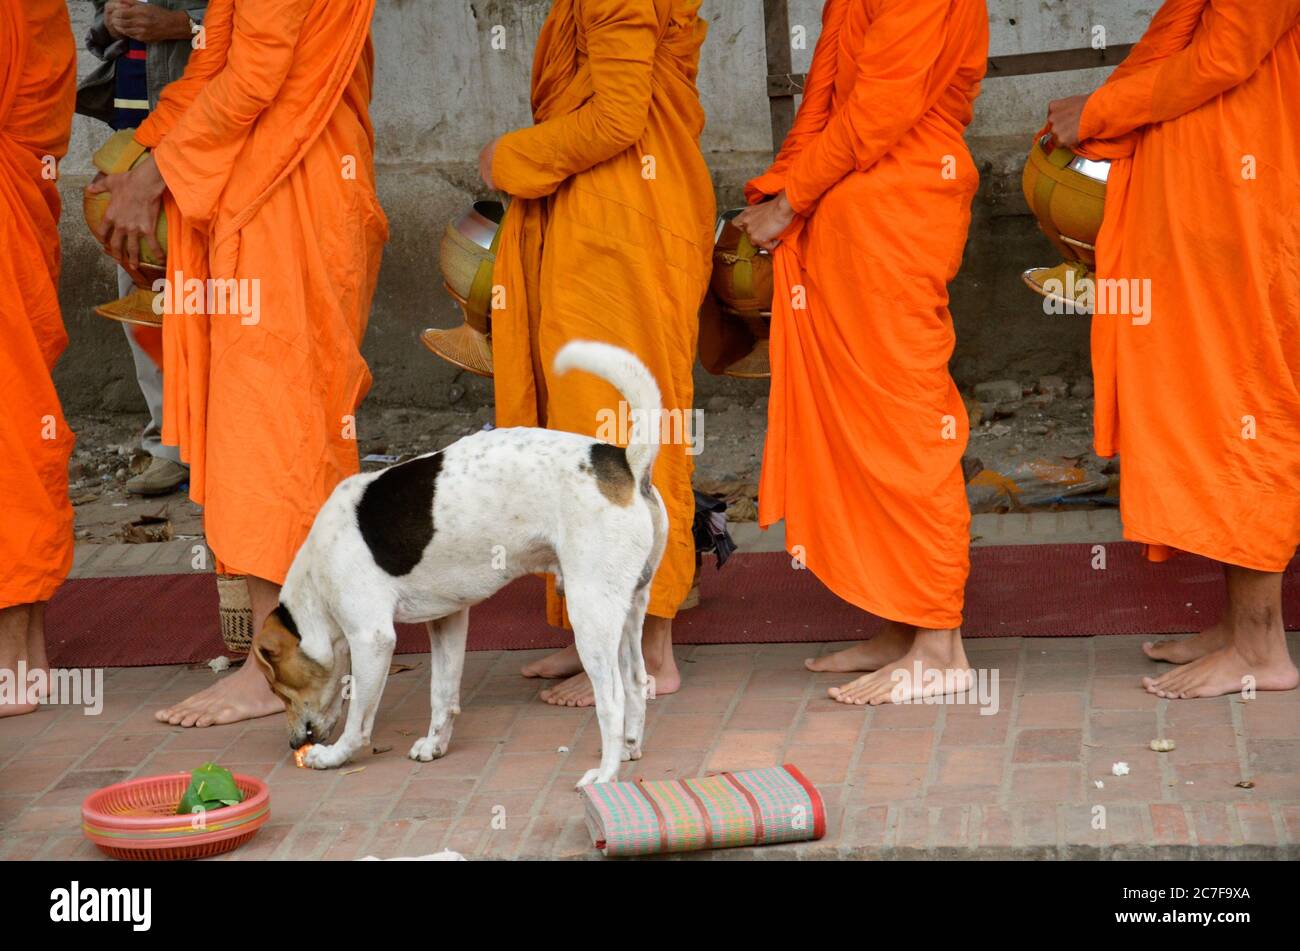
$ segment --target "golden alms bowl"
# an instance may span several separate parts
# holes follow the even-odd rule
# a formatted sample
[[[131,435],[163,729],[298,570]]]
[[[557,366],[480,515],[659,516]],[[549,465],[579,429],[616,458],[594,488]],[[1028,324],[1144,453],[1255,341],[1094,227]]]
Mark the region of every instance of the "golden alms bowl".
[[[432,352],[461,368],[482,376],[491,377],[493,372],[490,332],[492,278],[496,249],[506,208],[500,202],[485,200],[476,202],[470,209],[447,225],[439,248],[439,265],[445,288],[461,308],[465,318],[463,325],[450,329],[428,328],[420,336],[422,343]]]
[[[494,201],[478,201],[465,213],[448,223],[442,238],[439,251],[439,266],[446,285],[459,301],[471,302],[481,310],[477,315],[485,322],[488,318],[492,271],[495,258],[495,242],[504,213],[504,205]]]
[[[746,379],[768,378],[770,374],[768,343],[773,293],[773,263],[770,253],[756,246],[733,222],[744,208],[723,211],[717,225],[710,283],[711,294],[702,307],[700,319],[700,359],[710,372]]]
[[[157,281],[165,276],[168,229],[165,212],[160,211],[156,225],[155,236],[165,260],[158,260],[144,244],[140,250],[141,258],[138,268],[126,267],[136,287],[124,297],[95,308],[96,313],[106,318],[130,324],[160,327],[163,319],[155,310],[155,295],[152,289]],[[149,151],[134,140],[134,129],[125,129],[114,133],[91,158],[99,172],[96,182],[105,175],[129,171],[145,158]],[[91,232],[98,237],[105,213],[111,200],[111,192],[92,193],[87,189],[83,194],[83,213]]]
[[[134,140],[134,129],[126,129],[115,132],[93,156],[94,165],[102,175],[126,172],[133,168],[148,155],[148,151]],[[87,189],[83,193],[83,211],[85,219],[93,234],[98,235],[112,195],[108,192],[91,192]],[[143,242],[140,250],[142,264],[160,269],[165,268],[165,255],[167,250],[167,222],[165,212],[159,212],[155,235],[164,256],[164,260],[158,260]]]
[[[1024,196],[1041,229],[1060,253],[1066,263],[1080,262],[1090,272],[1095,269],[1095,244],[1103,218],[1109,162],[1089,160],[1062,146],[1055,144],[1049,132],[1037,138],[1031,147],[1022,178]]]
[[[748,236],[733,224],[733,219],[745,209],[732,209],[722,213],[719,220],[713,258],[711,289],[723,307],[742,315],[771,314],[773,286],[772,258],[768,252],[753,245]]]

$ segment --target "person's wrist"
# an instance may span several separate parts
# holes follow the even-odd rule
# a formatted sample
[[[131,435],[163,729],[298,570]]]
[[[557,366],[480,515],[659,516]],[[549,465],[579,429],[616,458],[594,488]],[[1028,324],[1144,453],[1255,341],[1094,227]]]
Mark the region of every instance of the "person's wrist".
[[[194,23],[186,10],[175,10],[171,12],[173,19],[173,27],[169,38],[174,39],[190,39],[193,33]]]
[[[1078,133],[1080,142],[1096,137],[1097,129],[1089,121],[1089,107],[1098,105],[1101,99],[1100,93],[1106,87],[1102,87],[1087,95],[1080,107],[1078,127]]]
[[[159,198],[167,189],[166,183],[151,152],[146,159],[138,165],[137,169],[144,180],[143,184],[147,187],[151,198]]]

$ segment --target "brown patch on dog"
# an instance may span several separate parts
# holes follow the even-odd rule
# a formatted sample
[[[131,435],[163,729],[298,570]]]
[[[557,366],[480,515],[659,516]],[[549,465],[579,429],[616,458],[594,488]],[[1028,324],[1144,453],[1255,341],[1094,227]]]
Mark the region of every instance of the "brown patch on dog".
[[[330,679],[329,671],[302,652],[300,639],[286,627],[276,612],[272,612],[253,641],[251,652],[274,693],[292,709],[304,706],[314,707]]]
[[[599,489],[610,502],[621,507],[632,505],[635,482],[627,460],[625,450],[617,446],[603,443],[592,444],[590,455],[591,466]]]

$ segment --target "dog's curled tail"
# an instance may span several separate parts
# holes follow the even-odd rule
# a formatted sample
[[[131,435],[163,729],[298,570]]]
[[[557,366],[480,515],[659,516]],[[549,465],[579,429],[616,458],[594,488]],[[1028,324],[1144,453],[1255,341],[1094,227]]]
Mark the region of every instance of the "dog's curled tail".
[[[573,341],[562,347],[555,357],[554,371],[561,375],[573,369],[583,370],[607,381],[622,395],[629,411],[626,416],[620,412],[618,419],[629,418],[632,423],[626,450],[628,464],[638,485],[643,484],[643,477],[653,466],[659,447],[659,419],[662,407],[660,390],[653,376],[641,361],[627,350],[613,345],[590,341]]]

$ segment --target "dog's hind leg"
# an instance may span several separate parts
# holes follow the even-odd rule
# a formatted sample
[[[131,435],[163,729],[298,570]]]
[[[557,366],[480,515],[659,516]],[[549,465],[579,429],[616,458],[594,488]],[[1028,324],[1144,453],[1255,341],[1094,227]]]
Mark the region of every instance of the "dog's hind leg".
[[[469,611],[467,607],[455,614],[428,623],[431,647],[430,665],[431,671],[430,695],[431,719],[428,734],[416,741],[408,754],[411,759],[426,762],[444,756],[449,748],[454,718],[460,713],[459,697],[465,654]]]
[[[630,597],[611,590],[612,579],[597,577],[579,582],[570,575],[569,593],[566,600],[579,657],[592,685],[602,744],[602,753],[600,767],[587,771],[577,785],[581,787],[592,782],[605,782],[616,779],[622,756],[625,708],[625,687],[619,668],[622,633]]]
[[[358,751],[370,743],[374,720],[387,679],[396,642],[396,633],[391,621],[365,633],[348,634],[351,651],[352,677],[348,710],[344,730],[334,744],[318,744],[308,751],[304,759],[305,765],[314,768],[332,768],[342,764]]]
[[[623,736],[624,748],[621,755],[624,760],[636,760],[641,757],[649,686],[649,678],[646,672],[642,648],[642,636],[644,620],[649,597],[649,585],[637,589],[625,620],[620,645],[620,670],[623,679],[625,699],[625,711]]]

